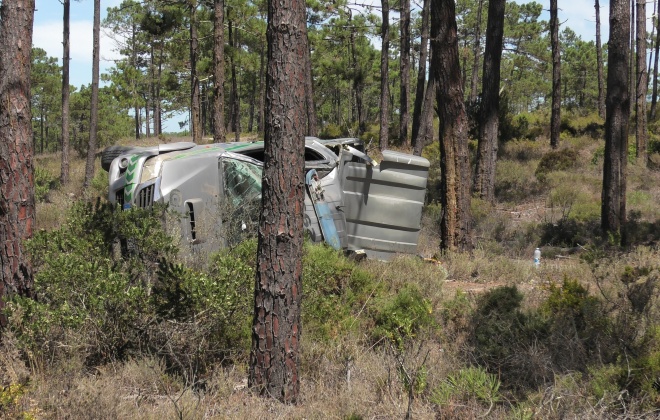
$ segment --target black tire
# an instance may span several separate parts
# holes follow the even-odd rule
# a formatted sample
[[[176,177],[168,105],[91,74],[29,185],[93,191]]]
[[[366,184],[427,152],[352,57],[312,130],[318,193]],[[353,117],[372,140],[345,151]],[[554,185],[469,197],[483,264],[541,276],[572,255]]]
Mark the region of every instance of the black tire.
[[[108,172],[111,164],[114,159],[119,156],[130,152],[139,148],[127,146],[109,146],[102,151],[101,158],[101,165],[104,170]]]

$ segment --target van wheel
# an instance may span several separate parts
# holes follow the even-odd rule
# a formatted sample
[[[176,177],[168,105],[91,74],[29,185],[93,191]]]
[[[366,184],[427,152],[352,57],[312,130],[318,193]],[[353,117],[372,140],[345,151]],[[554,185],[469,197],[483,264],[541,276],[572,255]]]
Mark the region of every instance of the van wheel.
[[[109,146],[102,151],[101,158],[101,165],[104,170],[108,172],[111,164],[114,159],[119,156],[130,152],[134,150],[140,150],[136,147],[122,146]]]

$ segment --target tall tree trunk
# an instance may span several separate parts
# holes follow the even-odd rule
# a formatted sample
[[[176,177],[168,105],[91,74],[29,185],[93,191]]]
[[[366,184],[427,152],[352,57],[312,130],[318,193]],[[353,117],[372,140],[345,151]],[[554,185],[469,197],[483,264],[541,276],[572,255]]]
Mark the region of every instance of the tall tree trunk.
[[[380,85],[381,90],[380,101],[380,116],[379,147],[381,151],[388,149],[389,139],[389,50],[390,38],[389,29],[389,0],[381,0],[382,10],[381,39],[381,51],[380,74],[381,78]]]
[[[307,75],[306,82],[306,93],[305,97],[306,99],[307,121],[307,135],[312,136],[318,136],[318,128],[315,105],[314,98],[313,73],[312,68],[311,51],[308,50],[305,60],[306,70]]]
[[[622,240],[625,244],[626,204],[626,180],[628,141],[628,124],[630,113],[630,98],[627,84],[629,80],[630,22],[629,0],[610,0],[610,32],[608,46],[608,69],[605,130],[605,142],[601,218],[601,228],[606,233],[621,234]]]
[[[552,59],[552,105],[550,129],[550,144],[553,149],[558,149],[560,139],[561,109],[561,64],[559,38],[559,24],[557,6],[558,0],[550,0],[550,27],[551,37]]]
[[[67,185],[69,181],[69,111],[70,89],[69,78],[70,56],[70,0],[63,0],[64,11],[63,12],[63,56],[62,79],[62,144],[61,167],[60,184]]]
[[[430,0],[423,0],[420,54],[419,65],[417,77],[416,94],[413,113],[412,132],[411,142],[415,151],[419,148],[418,144],[421,140],[420,131],[420,126],[422,123],[422,107],[424,104],[424,95],[426,88],[426,75],[428,56],[429,19],[430,5]]]
[[[441,187],[441,204],[443,209],[441,219],[441,249],[467,251],[472,249],[470,199],[470,166],[468,150],[468,122],[463,100],[462,82],[458,48],[457,31],[454,0],[436,0],[431,5],[431,23],[439,28],[433,33],[438,33],[437,39],[432,39],[432,54],[434,74],[438,82],[437,97],[438,112],[440,117]]]
[[[260,59],[259,82],[259,104],[257,116],[258,119],[257,124],[259,133],[265,133],[265,117],[264,113],[265,105],[265,85],[264,81],[265,73],[264,69],[265,63],[265,52],[262,46],[260,50]]]
[[[201,142],[202,136],[200,105],[200,93],[199,78],[197,72],[198,49],[197,10],[197,0],[191,0],[190,5],[190,55],[191,77],[191,128],[193,140],[196,143]]]
[[[307,77],[305,67],[300,65],[308,50],[305,11],[305,2],[301,0],[270,0],[269,4],[267,29],[268,51],[266,91],[266,125],[264,151],[265,155],[262,196],[262,211],[259,231],[252,340],[248,386],[263,396],[270,396],[286,403],[297,403],[299,396],[299,369],[300,365],[299,346],[301,334],[300,311],[302,291],[303,215],[305,190],[304,181],[304,132],[306,125],[305,78]]]
[[[424,96],[424,103],[422,107],[422,112],[420,128],[418,136],[419,140],[415,143],[413,153],[418,156],[421,156],[424,147],[433,141],[433,118],[436,113],[433,105],[435,101],[437,89],[437,82],[434,77],[430,77],[426,86],[426,90]],[[429,53],[430,68],[429,73],[432,76],[435,72],[433,68],[433,52],[432,49]],[[436,35],[431,34],[431,39],[436,38]]]
[[[483,73],[482,101],[476,162],[475,170],[474,192],[478,193],[481,198],[491,203],[495,201],[495,180],[498,145],[499,115],[499,90],[505,9],[505,0],[489,0],[488,19],[486,33],[486,46],[484,56]]]
[[[600,24],[600,9],[599,0],[595,0],[596,26],[596,45],[598,80],[598,112],[601,118],[605,118],[605,88],[604,75],[602,51]]]
[[[474,103],[477,99],[478,81],[478,69],[480,50],[481,30],[482,10],[483,4],[483,0],[478,0],[477,17],[475,32],[475,36],[473,46],[473,60],[471,78],[470,103]]]
[[[653,70],[653,88],[652,101],[650,115],[652,120],[654,120],[656,116],[657,101],[658,91],[658,64],[660,52],[660,26],[656,30],[655,49],[655,54]],[[653,23],[656,25],[660,25],[658,19]]]
[[[43,154],[45,133],[45,105],[42,104],[42,105],[39,110],[39,116],[40,138],[39,153]]]
[[[30,104],[30,81],[32,34],[35,0],[13,0],[0,3],[0,104],[0,151],[0,276],[0,327],[6,326],[7,322],[4,310],[6,298],[13,295],[32,296],[33,274],[31,263],[24,249],[24,242],[32,236],[35,219],[34,180],[34,151]]]
[[[151,98],[145,93],[143,99],[144,99],[145,107],[145,135],[147,139],[151,136],[151,129],[150,122],[151,124],[150,110]]]
[[[410,116],[409,111],[410,75],[410,44],[411,40],[410,31],[410,0],[401,0],[400,32],[401,36],[400,61],[400,131],[399,136],[400,144],[404,146],[408,146],[408,129]]]
[[[213,126],[214,130],[213,137],[213,142],[218,143],[226,141],[226,135],[224,117],[224,26],[224,0],[214,0],[214,33],[213,56],[213,73],[214,77],[213,82]]]
[[[646,109],[646,95],[648,91],[648,75],[646,65],[646,5],[645,0],[637,0],[637,4],[636,17],[637,15],[636,34],[636,96],[635,100],[636,110],[636,156],[639,164],[646,166],[648,158],[647,116]]]
[[[253,132],[254,125],[256,104],[257,98],[257,79],[251,78],[250,88],[249,110],[247,132],[249,133]]]
[[[159,59],[157,76],[156,89],[156,103],[155,116],[157,123],[157,133],[158,135],[162,134],[162,123],[161,100],[161,94],[160,96],[162,70],[163,60],[163,44],[162,40],[160,44]]]
[[[350,43],[353,77],[352,85],[355,102],[355,110],[354,115],[356,118],[358,127],[357,131],[358,137],[365,129],[364,114],[362,97],[363,93],[363,77],[358,70],[358,66],[355,42],[355,35],[356,29],[352,22],[352,15],[349,15],[350,35]]]
[[[654,0],[653,3],[653,12],[651,17],[652,25],[652,29],[650,35],[648,39],[651,40],[651,52],[649,55],[649,59],[647,67],[647,80],[648,78],[648,73],[651,69],[652,64],[654,55],[654,52],[652,48],[653,44],[654,34],[655,28],[655,24],[653,21],[656,15],[656,0]],[[647,43],[647,47],[648,49],[648,45]]]
[[[240,141],[240,123],[239,119],[240,101],[238,90],[235,59],[236,49],[233,26],[233,22],[228,15],[228,28],[229,44],[232,50],[232,54],[229,56],[231,76],[232,81],[230,95],[230,105],[231,113],[230,111],[229,129],[234,133],[235,141]]]
[[[95,159],[97,144],[98,108],[100,51],[100,0],[94,0],[93,37],[93,52],[92,75],[91,94],[90,115],[89,136],[84,185],[83,186],[85,190],[90,186],[95,172]]]
[[[141,132],[141,128],[140,115],[141,114],[139,100],[138,101],[137,83],[136,76],[131,78],[131,85],[133,102],[134,116],[134,120],[135,138],[140,139]],[[131,28],[131,65],[134,69],[138,69],[137,58],[136,38],[137,32],[137,25],[134,23]]]
[[[153,133],[156,137],[160,134],[159,131],[158,122],[156,112],[156,105],[157,101],[156,90],[156,75],[155,54],[155,50],[152,42],[150,45],[150,64],[149,68],[150,76],[149,89],[151,101],[150,105],[151,105],[153,125]]]
[[[635,70],[636,62],[634,54],[631,53],[635,51],[636,33],[636,22],[635,18],[636,6],[636,0],[630,0],[630,30],[629,35],[630,39],[629,46],[629,78],[628,82],[629,96],[630,114],[634,113],[635,107],[636,89]]]

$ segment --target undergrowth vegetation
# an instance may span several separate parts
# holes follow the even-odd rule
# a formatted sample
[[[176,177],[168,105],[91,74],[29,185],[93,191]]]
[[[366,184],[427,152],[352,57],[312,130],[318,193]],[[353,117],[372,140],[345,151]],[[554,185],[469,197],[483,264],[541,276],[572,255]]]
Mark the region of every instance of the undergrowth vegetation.
[[[289,407],[254,395],[247,388],[257,241],[247,240],[210,255],[195,254],[167,229],[171,216],[167,210],[117,212],[101,199],[79,198],[75,189],[58,190],[56,158],[46,155],[36,176],[41,228],[27,245],[35,271],[35,300],[14,297],[6,306],[9,324],[3,332],[0,356],[0,415],[7,418],[403,418],[640,418],[660,415],[660,257],[657,201],[659,173],[631,163],[628,194],[630,247],[622,247],[620,238],[599,236],[599,195],[602,158],[601,125],[590,115],[563,120],[565,141],[557,152],[549,149],[538,114],[521,115],[507,122],[511,139],[501,145],[497,169],[496,204],[473,199],[476,248],[471,254],[438,253],[438,222],[442,209],[438,203],[437,143],[424,149],[433,166],[418,256],[400,256],[387,263],[369,260],[355,261],[326,246],[306,243],[303,264],[301,367],[301,404]],[[98,174],[93,195],[104,196],[104,173]],[[531,257],[535,247],[543,248],[541,266],[534,267]]]

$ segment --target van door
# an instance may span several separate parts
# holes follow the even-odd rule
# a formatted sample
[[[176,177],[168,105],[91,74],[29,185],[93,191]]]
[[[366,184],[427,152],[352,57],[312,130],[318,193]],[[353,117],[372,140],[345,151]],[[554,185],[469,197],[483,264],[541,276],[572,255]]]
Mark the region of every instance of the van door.
[[[370,258],[389,260],[397,253],[415,253],[421,228],[421,219],[430,162],[424,158],[392,151],[383,151],[383,161],[376,165],[370,164],[347,151],[342,151],[340,176],[344,197],[344,207],[348,248],[352,250],[363,249]]]

